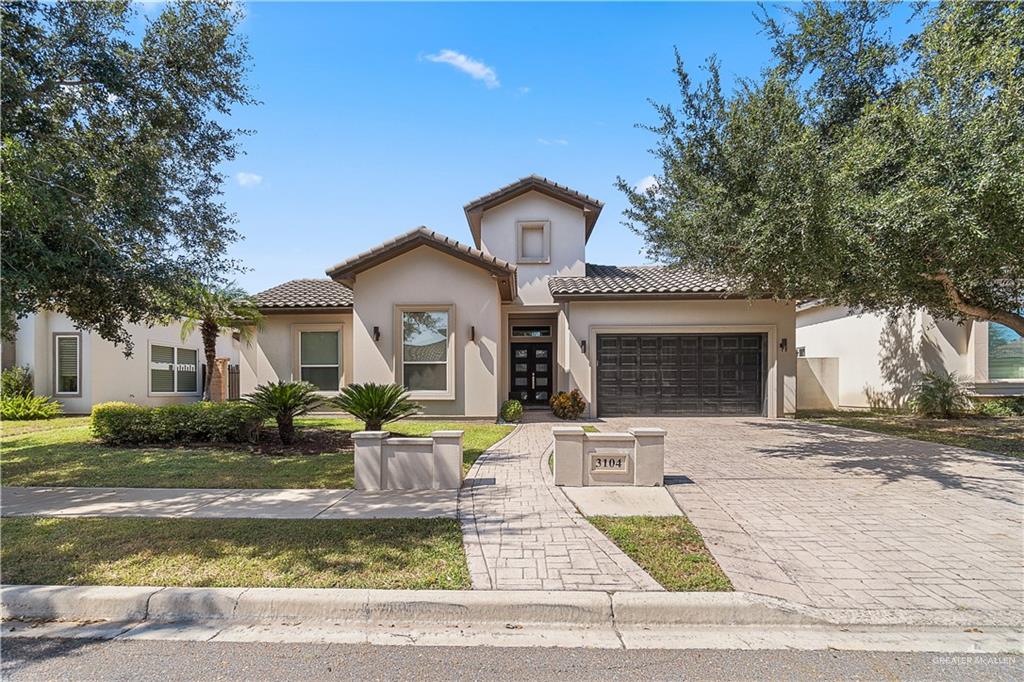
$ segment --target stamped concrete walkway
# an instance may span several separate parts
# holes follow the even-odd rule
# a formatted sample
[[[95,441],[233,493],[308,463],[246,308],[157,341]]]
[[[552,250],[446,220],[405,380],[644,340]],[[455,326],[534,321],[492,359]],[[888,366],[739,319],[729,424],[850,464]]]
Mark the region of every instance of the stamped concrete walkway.
[[[455,518],[457,514],[457,491],[357,491],[350,489],[195,489],[59,487],[5,487],[0,492],[0,509],[4,516],[93,516],[116,517],[308,519],[441,518]]]
[[[599,531],[589,524],[553,484],[547,460],[551,444],[551,423],[525,423],[477,460],[460,494],[459,512],[473,589],[529,590],[662,590],[658,584]]]
[[[699,530],[736,589],[775,596],[829,609],[919,610],[923,613],[973,611],[996,615],[995,620],[1020,621],[1024,615],[1024,461],[954,447],[793,420],[727,418],[647,419],[608,419],[609,429],[622,430],[628,426],[658,425],[666,428],[666,472],[668,489]]]

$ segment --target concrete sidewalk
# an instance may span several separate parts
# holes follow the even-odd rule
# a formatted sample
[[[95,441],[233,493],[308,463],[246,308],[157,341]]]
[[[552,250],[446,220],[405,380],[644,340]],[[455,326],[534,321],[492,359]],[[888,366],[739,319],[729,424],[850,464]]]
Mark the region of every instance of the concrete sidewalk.
[[[0,512],[3,516],[203,518],[315,519],[446,518],[457,518],[457,490],[395,491],[357,491],[350,489],[211,489],[52,487],[5,487],[0,490]]]

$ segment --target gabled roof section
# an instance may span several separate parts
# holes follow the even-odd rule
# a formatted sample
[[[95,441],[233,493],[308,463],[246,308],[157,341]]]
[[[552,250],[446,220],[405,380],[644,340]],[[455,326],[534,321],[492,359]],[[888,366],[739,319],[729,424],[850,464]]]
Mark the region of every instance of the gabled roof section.
[[[584,237],[588,240],[604,205],[601,201],[541,176],[533,174],[518,180],[465,204],[464,209],[477,248],[481,247],[481,218],[485,211],[531,191],[536,191],[580,209],[584,212],[586,230]]]
[[[353,300],[352,289],[330,279],[300,279],[292,280],[255,294],[253,298],[263,312],[272,312],[288,310],[330,310],[351,308]]]
[[[626,298],[725,298],[738,295],[724,279],[705,276],[685,268],[661,266],[624,266],[587,264],[585,277],[552,277],[547,281],[554,300]]]
[[[352,287],[358,273],[367,270],[421,246],[430,247],[488,271],[495,278],[502,300],[511,301],[515,299],[517,291],[516,276],[516,266],[501,259],[459,242],[431,229],[422,226],[389,240],[360,254],[339,263],[327,270],[327,274],[335,281],[347,287]]]

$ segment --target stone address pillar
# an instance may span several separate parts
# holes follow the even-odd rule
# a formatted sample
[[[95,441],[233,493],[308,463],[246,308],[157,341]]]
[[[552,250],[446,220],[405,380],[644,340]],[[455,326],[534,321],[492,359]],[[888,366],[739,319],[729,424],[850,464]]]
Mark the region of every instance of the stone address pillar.
[[[664,443],[667,431],[660,428],[633,428],[628,431],[635,437],[634,472],[634,486],[662,486],[664,481]]]
[[[583,428],[579,426],[560,426],[552,429],[555,444],[554,451],[554,470],[555,484],[562,486],[585,486],[585,475],[583,458],[585,435]],[[542,466],[547,466],[546,461]]]

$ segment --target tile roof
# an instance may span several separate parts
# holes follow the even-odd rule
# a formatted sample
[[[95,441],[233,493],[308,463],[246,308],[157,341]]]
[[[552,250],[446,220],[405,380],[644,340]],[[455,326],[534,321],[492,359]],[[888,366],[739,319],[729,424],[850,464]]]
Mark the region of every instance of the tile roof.
[[[352,306],[353,296],[350,288],[330,279],[295,279],[258,293],[253,298],[260,307],[265,309],[312,308],[344,308]]]
[[[726,280],[702,275],[684,268],[663,266],[625,266],[599,265],[586,263],[586,277],[550,277],[548,283],[550,292],[556,298],[566,298],[596,296],[618,296],[635,297],[666,295],[728,295],[731,290]]]
[[[373,248],[328,268],[327,273],[331,278],[346,285],[351,285],[354,281],[355,275],[420,246],[429,246],[491,272],[497,281],[503,300],[513,300],[516,294],[516,265],[457,241],[445,235],[422,226],[384,242]]]
[[[600,200],[539,175],[534,174],[519,179],[500,188],[479,197],[465,204],[464,210],[475,244],[479,247],[481,243],[481,220],[483,212],[530,191],[536,191],[583,210],[585,223],[585,238],[589,238],[604,205]]]

